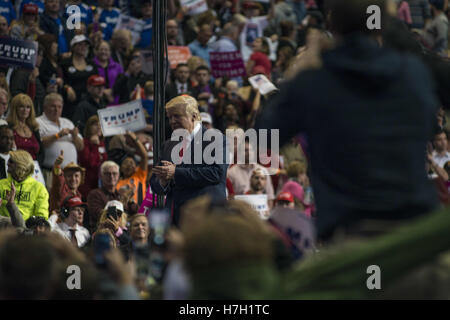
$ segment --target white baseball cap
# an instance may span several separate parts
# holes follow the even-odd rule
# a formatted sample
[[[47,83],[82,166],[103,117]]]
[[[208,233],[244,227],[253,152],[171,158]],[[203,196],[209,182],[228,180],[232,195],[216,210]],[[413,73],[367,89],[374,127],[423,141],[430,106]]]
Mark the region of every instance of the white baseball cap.
[[[200,113],[202,121],[203,122],[207,123],[212,124],[212,118],[210,114],[205,112],[202,112]]]
[[[106,210],[110,207],[116,207],[116,209],[121,211],[124,212],[124,208],[122,203],[120,201],[116,200],[111,200],[113,201],[109,201],[106,205],[104,209],[105,210]]]
[[[89,39],[84,35],[78,35],[74,36],[70,43],[71,48],[76,44],[86,41],[86,42],[90,43]]]

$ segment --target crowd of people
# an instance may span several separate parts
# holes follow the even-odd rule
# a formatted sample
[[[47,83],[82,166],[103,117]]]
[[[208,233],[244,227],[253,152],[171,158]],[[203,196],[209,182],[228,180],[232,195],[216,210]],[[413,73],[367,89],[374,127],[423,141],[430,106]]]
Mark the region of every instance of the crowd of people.
[[[394,231],[394,226],[450,204],[450,129],[445,118],[450,107],[450,53],[448,45],[450,11],[447,0],[373,0],[383,8],[382,29],[373,31],[366,28],[368,0],[281,0],[259,1],[237,0],[204,0],[205,11],[194,14],[178,0],[167,0],[165,37],[169,46],[188,46],[192,57],[171,69],[165,89],[166,139],[157,159],[153,157],[153,117],[154,75],[146,55],[152,51],[153,0],[0,0],[0,40],[37,41],[38,49],[34,70],[0,64],[0,297],[7,299],[180,299],[197,298],[254,299],[275,298],[283,276],[323,248],[341,243],[342,236],[370,238]],[[223,135],[253,129],[280,129],[280,153],[274,155],[280,168],[273,170],[257,146],[240,136],[236,137],[234,154],[228,162],[224,141],[222,163],[173,162],[174,141],[169,141],[173,130],[184,129],[189,133],[176,153],[185,161],[197,135],[213,129]],[[105,137],[97,111],[141,99],[147,123],[143,130]],[[213,78],[210,52],[241,52],[247,76]],[[82,271],[82,290],[69,290],[66,283],[68,265],[79,265]],[[248,77],[262,74],[280,89],[264,95],[250,83]],[[140,36],[116,26],[125,15],[144,21]],[[81,13],[80,28],[69,28],[67,7],[77,5]],[[267,212],[263,214],[240,199],[264,196]],[[237,150],[242,147],[245,161],[237,162]],[[380,231],[380,222],[395,220]],[[202,142],[201,152],[209,148],[209,142]]]

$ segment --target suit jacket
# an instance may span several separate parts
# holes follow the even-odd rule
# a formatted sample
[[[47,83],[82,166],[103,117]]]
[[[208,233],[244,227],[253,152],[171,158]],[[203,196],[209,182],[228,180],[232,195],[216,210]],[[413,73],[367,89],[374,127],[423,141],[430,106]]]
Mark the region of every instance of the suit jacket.
[[[191,164],[182,163],[176,166],[174,179],[164,188],[161,186],[159,178],[155,175],[152,175],[150,182],[152,190],[156,193],[162,195],[167,195],[165,207],[171,211],[172,215],[172,222],[175,226],[179,226],[180,212],[180,208],[188,201],[205,194],[209,195],[213,201],[220,201],[226,199],[226,178],[228,166],[226,162],[226,138],[222,134],[223,142],[222,146],[223,150],[223,155],[222,164],[206,164],[202,158],[202,164],[194,164],[194,152],[191,152]],[[168,140],[163,145],[163,150],[161,160],[171,161],[171,156],[172,149],[180,142]],[[207,141],[201,142],[200,132],[203,135],[206,129],[202,127],[192,141],[189,148],[185,152],[185,157],[189,154],[190,150],[194,151],[194,144],[198,142],[202,144],[202,153],[211,142]]]
[[[165,91],[166,103],[169,101],[173,98],[179,95],[178,93],[178,89],[176,84],[175,81],[174,81],[169,84],[166,87]],[[193,95],[193,89],[189,80],[188,79],[187,86],[187,92],[183,92],[186,94]]]

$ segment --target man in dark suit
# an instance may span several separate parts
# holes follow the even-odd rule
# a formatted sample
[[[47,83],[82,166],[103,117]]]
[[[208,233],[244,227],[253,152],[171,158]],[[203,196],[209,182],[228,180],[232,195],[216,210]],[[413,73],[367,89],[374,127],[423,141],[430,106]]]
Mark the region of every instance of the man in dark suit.
[[[167,85],[166,90],[166,104],[170,100],[182,94],[187,94],[192,95],[193,89],[190,83],[189,78],[190,73],[189,70],[188,65],[184,63],[177,64],[175,71],[175,80],[171,83]]]
[[[184,129],[185,135],[182,142],[169,140],[164,143],[161,158],[158,165],[154,167],[150,183],[154,193],[167,195],[166,208],[170,210],[172,215],[172,224],[178,227],[180,219],[180,208],[188,201],[205,194],[209,195],[213,201],[226,200],[226,177],[228,166],[226,159],[226,138],[221,134],[217,134],[216,138],[221,137],[224,142],[220,144],[222,151],[219,157],[220,152],[211,152],[214,159],[213,164],[205,164],[205,158],[197,159],[200,150],[206,156],[205,148],[213,142],[203,141],[202,137],[207,129],[202,127],[197,101],[192,96],[182,95],[171,100],[165,105],[170,125],[175,134],[179,133],[179,129]],[[201,149],[197,145],[201,143]]]
[[[14,144],[14,137],[12,129],[7,125],[1,125],[0,128],[0,179],[4,179],[7,178],[7,165],[9,157],[9,152],[12,151]]]

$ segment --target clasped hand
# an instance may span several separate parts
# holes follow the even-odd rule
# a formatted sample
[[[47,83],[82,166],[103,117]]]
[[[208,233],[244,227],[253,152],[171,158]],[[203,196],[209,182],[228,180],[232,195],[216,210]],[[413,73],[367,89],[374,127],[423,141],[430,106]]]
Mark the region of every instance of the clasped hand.
[[[173,179],[175,172],[176,165],[170,162],[163,160],[161,162],[162,165],[153,167],[153,173],[160,179],[161,183],[165,186],[169,181]]]

